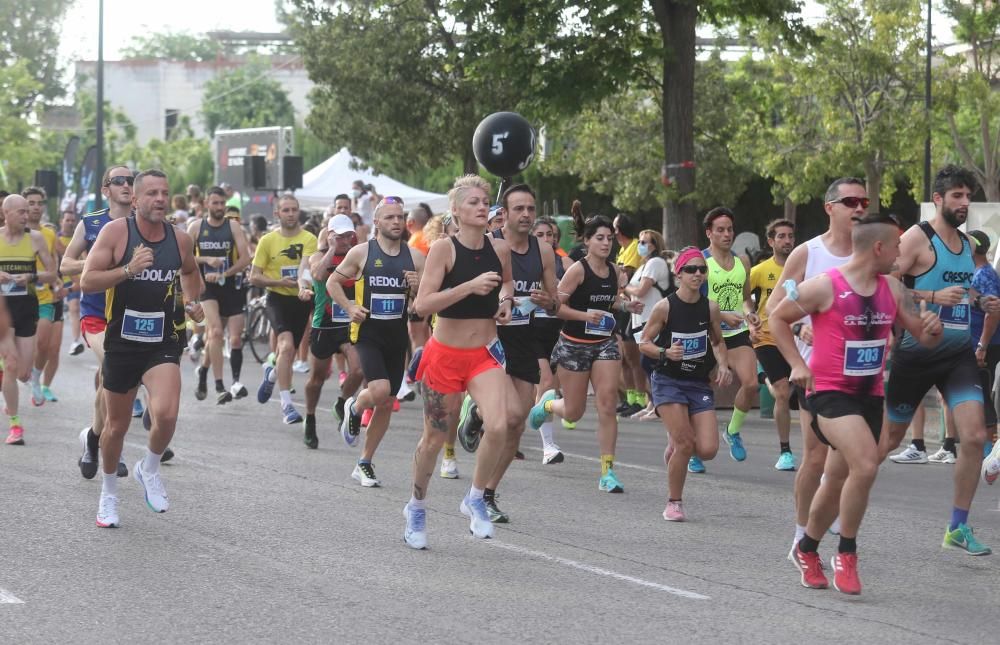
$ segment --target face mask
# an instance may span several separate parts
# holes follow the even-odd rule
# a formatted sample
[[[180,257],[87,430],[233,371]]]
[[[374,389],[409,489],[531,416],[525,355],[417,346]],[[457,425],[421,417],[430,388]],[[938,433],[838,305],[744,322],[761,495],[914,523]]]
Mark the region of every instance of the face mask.
[[[353,189],[352,192],[353,198],[356,199],[360,197],[362,192],[358,189]]]
[[[648,245],[643,243],[639,243],[637,247],[637,251],[640,257],[647,257],[650,253],[650,249]]]

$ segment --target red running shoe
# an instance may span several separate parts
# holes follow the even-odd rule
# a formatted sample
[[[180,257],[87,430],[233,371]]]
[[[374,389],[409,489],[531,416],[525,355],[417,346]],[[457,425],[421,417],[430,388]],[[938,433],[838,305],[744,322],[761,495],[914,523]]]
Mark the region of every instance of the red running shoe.
[[[860,595],[862,587],[860,581],[857,570],[857,553],[838,553],[831,558],[831,563],[834,573],[833,587],[842,593],[853,595]]]
[[[369,424],[374,412],[374,408],[367,408],[362,412],[361,421],[361,426],[366,429]]]
[[[816,589],[826,589],[829,585],[828,581],[822,570],[822,564],[818,552],[806,553],[801,551],[797,544],[794,553],[795,557],[793,561],[796,567],[801,573],[801,583],[804,587]]]
[[[400,408],[400,400],[396,397],[393,402],[393,409],[392,407],[393,412],[399,412]]]

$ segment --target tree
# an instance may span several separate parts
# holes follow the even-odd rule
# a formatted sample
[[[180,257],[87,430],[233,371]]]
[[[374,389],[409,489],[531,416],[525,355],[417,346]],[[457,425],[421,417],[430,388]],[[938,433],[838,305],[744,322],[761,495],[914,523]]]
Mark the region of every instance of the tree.
[[[28,117],[39,104],[59,97],[65,92],[60,79],[63,71],[58,64],[57,51],[60,41],[59,31],[62,19],[73,0],[33,0],[29,2],[18,2],[8,0],[3,3],[5,9],[3,18],[0,22],[0,68],[7,68],[22,63],[28,76],[36,82],[32,91],[17,96],[16,103],[10,106],[23,116]]]
[[[28,119],[24,117],[19,106],[29,101],[29,97],[36,95],[40,89],[40,83],[32,77],[27,61],[21,60],[7,67],[0,68],[0,141],[4,142],[0,150],[0,185],[11,191],[19,185],[32,183],[34,169],[48,167],[52,160],[45,147],[39,145],[39,135],[37,127]]]
[[[184,61],[211,61],[224,52],[220,42],[201,34],[193,34],[181,31],[167,31],[160,33],[154,33],[146,35],[133,35],[129,43],[121,51],[122,58],[126,60],[133,59],[160,59]]]
[[[202,108],[202,116],[210,136],[218,129],[232,129],[281,126],[293,126],[295,120],[294,109],[285,91],[279,82],[269,77],[270,63],[261,59],[251,58],[246,65],[217,76],[205,84]]]
[[[194,138],[188,117],[182,117],[181,121],[167,140],[152,139],[146,145],[141,147],[133,143],[123,151],[123,158],[128,159],[134,168],[157,168],[167,173],[171,193],[184,193],[189,183],[205,187],[212,183],[214,171],[214,163],[210,140]]]

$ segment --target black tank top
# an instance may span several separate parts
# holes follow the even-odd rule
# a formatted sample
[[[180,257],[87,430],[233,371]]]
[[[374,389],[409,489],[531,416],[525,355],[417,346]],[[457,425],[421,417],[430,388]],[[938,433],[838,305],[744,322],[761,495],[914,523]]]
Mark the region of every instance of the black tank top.
[[[225,261],[222,267],[217,269],[211,268],[206,265],[201,265],[201,271],[204,277],[206,272],[223,272],[227,270],[235,263],[236,255],[236,247],[229,220],[224,220],[222,225],[217,227],[210,224],[209,220],[206,218],[201,221],[195,247],[196,255],[204,257],[224,257]],[[223,286],[232,288],[236,287],[235,281],[227,280]]]
[[[493,247],[492,241],[488,235],[484,235],[484,246],[475,250],[464,247],[455,236],[450,237],[455,249],[455,260],[453,268],[445,275],[440,290],[452,288],[469,281],[486,272],[495,272],[502,275],[502,264]],[[499,305],[500,284],[485,296],[473,294],[440,311],[437,316],[444,318],[461,319],[491,319],[496,315]]]
[[[179,298],[181,257],[173,226],[163,222],[164,239],[154,243],[144,239],[139,232],[134,215],[126,218],[128,238],[124,255],[116,266],[121,267],[131,261],[136,247],[141,244],[152,249],[154,253],[153,264],[130,279],[125,280],[107,291],[106,316],[108,323],[105,341],[105,351],[128,349],[157,349],[169,344],[176,345],[178,341],[176,326],[176,299]]]
[[[374,340],[382,344],[405,344],[409,342],[407,328],[407,315],[409,287],[403,272],[416,270],[407,244],[401,243],[399,252],[396,256],[385,253],[375,238],[368,242],[367,260],[361,277],[354,284],[356,302],[370,312],[363,323],[351,323],[351,338],[353,342],[364,339]]]
[[[585,274],[583,281],[569,297],[568,306],[576,311],[585,312],[592,309],[608,312],[600,325],[579,321],[565,321],[563,328],[563,334],[574,339],[592,342],[602,341],[610,338],[615,330],[616,322],[610,311],[616,299],[618,288],[617,269],[610,261],[606,261],[608,275],[603,278],[594,273],[586,259],[579,260]]]
[[[707,381],[710,373],[716,364],[708,333],[710,322],[709,299],[702,294],[696,303],[686,303],[674,293],[667,297],[669,308],[668,320],[654,342],[658,347],[669,348],[676,340],[684,345],[684,355],[681,361],[666,360],[655,367],[656,371],[676,379]]]
[[[518,300],[530,296],[532,290],[537,290],[541,288],[543,270],[541,257],[537,239],[533,236],[528,236],[528,250],[523,254],[518,254],[511,248],[511,264],[514,287],[514,295]],[[523,313],[515,301],[515,305],[512,309],[512,319],[508,325],[498,327],[503,330],[512,331],[517,328],[523,331],[527,331],[532,319],[532,312]],[[502,234],[502,230],[493,231],[493,236],[498,239],[505,239]]]

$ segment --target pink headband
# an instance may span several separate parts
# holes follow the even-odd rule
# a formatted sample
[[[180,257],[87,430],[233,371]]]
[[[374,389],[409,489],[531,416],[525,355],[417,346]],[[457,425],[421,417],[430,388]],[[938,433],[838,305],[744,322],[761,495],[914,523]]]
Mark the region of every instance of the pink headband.
[[[678,271],[688,262],[693,258],[702,257],[702,252],[698,249],[694,247],[688,247],[681,251],[675,260],[674,265],[674,269]]]

